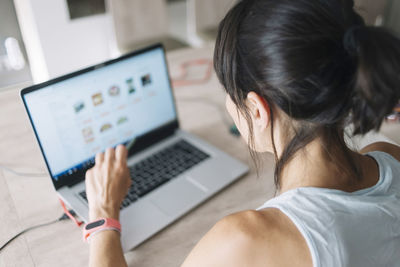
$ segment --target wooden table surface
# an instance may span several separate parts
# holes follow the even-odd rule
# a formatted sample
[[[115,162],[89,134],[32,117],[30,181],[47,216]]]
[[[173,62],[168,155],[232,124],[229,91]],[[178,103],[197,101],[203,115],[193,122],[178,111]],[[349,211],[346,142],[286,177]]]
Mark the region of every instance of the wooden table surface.
[[[247,147],[241,138],[235,137],[229,133],[228,126],[231,121],[224,109],[224,92],[213,73],[212,78],[205,84],[177,87],[174,91],[177,103],[178,115],[183,129],[195,134],[251,166],[251,172],[206,202],[125,255],[129,266],[164,266],[179,266],[198,240],[222,217],[231,213],[247,209],[255,209],[273,196],[275,192],[273,181],[273,158],[269,155],[262,155],[263,167],[258,178],[250,159]],[[63,212],[49,176],[37,177],[22,177],[0,169],[0,246],[24,228],[57,219]],[[15,240],[0,253],[0,266],[88,266],[88,245],[82,242],[81,231],[74,223],[68,220],[28,232]],[[19,95],[20,87],[0,93],[0,164],[21,172],[46,173],[45,165]],[[203,58],[212,59],[212,46],[200,49],[186,49],[172,52],[168,54],[171,76],[176,77],[180,75],[180,64],[189,60]],[[400,144],[400,139],[398,135],[399,125],[385,125],[383,132]],[[190,70],[188,76],[201,78],[205,71],[205,66],[197,66]]]

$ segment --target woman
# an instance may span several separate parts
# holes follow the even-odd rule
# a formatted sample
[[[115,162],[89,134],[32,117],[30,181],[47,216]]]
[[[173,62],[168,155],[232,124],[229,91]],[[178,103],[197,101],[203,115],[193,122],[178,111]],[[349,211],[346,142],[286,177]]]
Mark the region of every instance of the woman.
[[[216,72],[227,93],[226,106],[243,137],[248,143],[253,152],[272,152],[276,159],[275,179],[279,194],[257,210],[239,212],[222,219],[203,237],[186,259],[182,266],[400,266],[400,148],[386,143],[374,143],[358,153],[349,149],[344,142],[344,128],[352,124],[353,134],[362,134],[379,129],[384,118],[393,108],[400,97],[400,41],[382,28],[366,26],[361,18],[353,9],[353,0],[248,0],[239,2],[220,23],[214,58]],[[118,219],[119,207],[131,182],[126,165],[126,149],[120,145],[115,151],[110,149],[96,157],[96,166],[87,172],[86,180],[91,221],[103,217]],[[92,266],[125,266],[119,235],[116,231],[104,231],[93,236],[90,246],[90,262]]]

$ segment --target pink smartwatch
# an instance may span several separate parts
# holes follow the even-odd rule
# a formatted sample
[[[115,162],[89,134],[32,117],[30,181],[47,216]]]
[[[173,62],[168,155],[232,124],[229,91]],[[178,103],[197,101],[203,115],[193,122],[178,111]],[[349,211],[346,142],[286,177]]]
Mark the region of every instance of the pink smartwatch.
[[[121,233],[121,225],[118,220],[117,220],[110,218],[102,218],[100,219],[89,223],[84,226],[83,231],[83,237],[84,241],[89,241],[91,236],[92,236],[97,233],[106,230],[113,230],[118,232]]]

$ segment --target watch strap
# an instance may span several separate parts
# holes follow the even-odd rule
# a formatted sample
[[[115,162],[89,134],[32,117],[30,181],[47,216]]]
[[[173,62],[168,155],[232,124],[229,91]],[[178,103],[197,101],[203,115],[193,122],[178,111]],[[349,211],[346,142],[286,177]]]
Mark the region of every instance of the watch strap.
[[[121,225],[119,221],[111,218],[101,218],[97,220],[86,224],[85,225],[83,229],[83,237],[84,241],[89,241],[90,237],[99,232],[107,230],[113,230],[118,232],[121,233]]]

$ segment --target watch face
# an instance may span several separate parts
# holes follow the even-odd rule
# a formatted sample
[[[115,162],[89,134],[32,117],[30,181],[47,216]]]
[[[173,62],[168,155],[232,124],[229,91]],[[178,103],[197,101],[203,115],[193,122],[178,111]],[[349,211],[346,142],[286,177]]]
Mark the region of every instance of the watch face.
[[[87,230],[88,230],[98,227],[104,224],[105,222],[105,220],[103,219],[87,224],[85,228]]]

